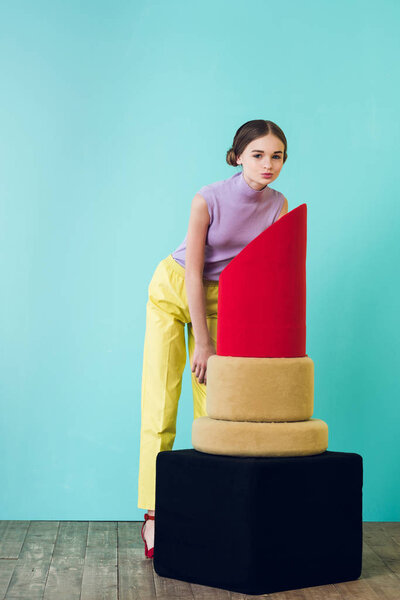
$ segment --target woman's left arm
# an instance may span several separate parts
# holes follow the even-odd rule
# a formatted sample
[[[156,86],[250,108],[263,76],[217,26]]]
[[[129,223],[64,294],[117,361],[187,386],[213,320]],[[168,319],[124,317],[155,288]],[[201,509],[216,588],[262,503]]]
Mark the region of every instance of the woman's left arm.
[[[284,202],[280,213],[277,219],[275,220],[278,220],[288,212],[288,202],[286,198],[284,196]]]

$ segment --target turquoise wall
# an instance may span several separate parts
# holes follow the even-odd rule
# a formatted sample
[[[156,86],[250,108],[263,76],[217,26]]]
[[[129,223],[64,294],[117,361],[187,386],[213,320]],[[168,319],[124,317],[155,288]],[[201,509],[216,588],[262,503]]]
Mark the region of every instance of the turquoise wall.
[[[147,287],[157,263],[179,245],[186,233],[192,197],[202,185],[231,176],[235,170],[224,162],[236,129],[247,120],[264,117],[280,124],[288,139],[288,159],[273,187],[287,196],[290,210],[305,202],[308,210],[307,281],[307,352],[315,364],[315,415],[329,425],[329,450],[360,453],[364,460],[364,520],[398,521],[400,516],[399,373],[399,176],[397,145],[399,137],[399,85],[392,68],[399,60],[398,29],[400,6],[396,1],[269,1],[135,2],[121,1],[26,1],[0,3],[0,151],[1,253],[0,335],[1,343],[0,519],[142,520],[144,512],[137,507],[141,377]],[[191,448],[192,405],[190,367],[186,364],[174,449]]]

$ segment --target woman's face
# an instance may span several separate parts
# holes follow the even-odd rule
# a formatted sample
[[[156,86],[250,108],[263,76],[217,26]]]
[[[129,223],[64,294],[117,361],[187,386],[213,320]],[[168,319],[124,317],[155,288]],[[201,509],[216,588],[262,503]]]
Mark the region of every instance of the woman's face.
[[[260,189],[269,184],[277,178],[283,165],[284,144],[279,138],[272,134],[268,134],[250,142],[241,155],[237,157],[237,163],[243,165],[243,175],[248,184],[255,189]],[[271,174],[271,177],[265,177],[264,174]]]

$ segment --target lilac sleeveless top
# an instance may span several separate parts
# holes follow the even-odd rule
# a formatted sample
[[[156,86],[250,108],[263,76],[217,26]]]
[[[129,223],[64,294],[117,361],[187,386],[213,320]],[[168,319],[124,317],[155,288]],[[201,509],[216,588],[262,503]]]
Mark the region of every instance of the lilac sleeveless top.
[[[228,178],[202,187],[198,192],[206,201],[210,217],[210,221],[205,242],[205,250],[203,278],[209,280],[218,281],[220,273],[228,264],[245,246],[273,223],[278,217],[283,206],[284,200],[284,195],[266,185],[260,190],[255,190],[248,185],[241,171]],[[172,254],[173,259],[184,267],[187,233],[185,238]]]

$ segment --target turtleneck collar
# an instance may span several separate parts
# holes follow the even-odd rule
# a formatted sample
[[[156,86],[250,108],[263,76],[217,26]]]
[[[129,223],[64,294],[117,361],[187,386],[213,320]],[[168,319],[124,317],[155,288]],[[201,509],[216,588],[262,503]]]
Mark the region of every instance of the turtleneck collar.
[[[244,178],[243,173],[243,169],[238,173],[236,173],[238,190],[241,196],[245,197],[246,199],[259,201],[265,199],[269,197],[272,191],[267,185],[263,188],[259,190],[255,190],[248,184]]]

